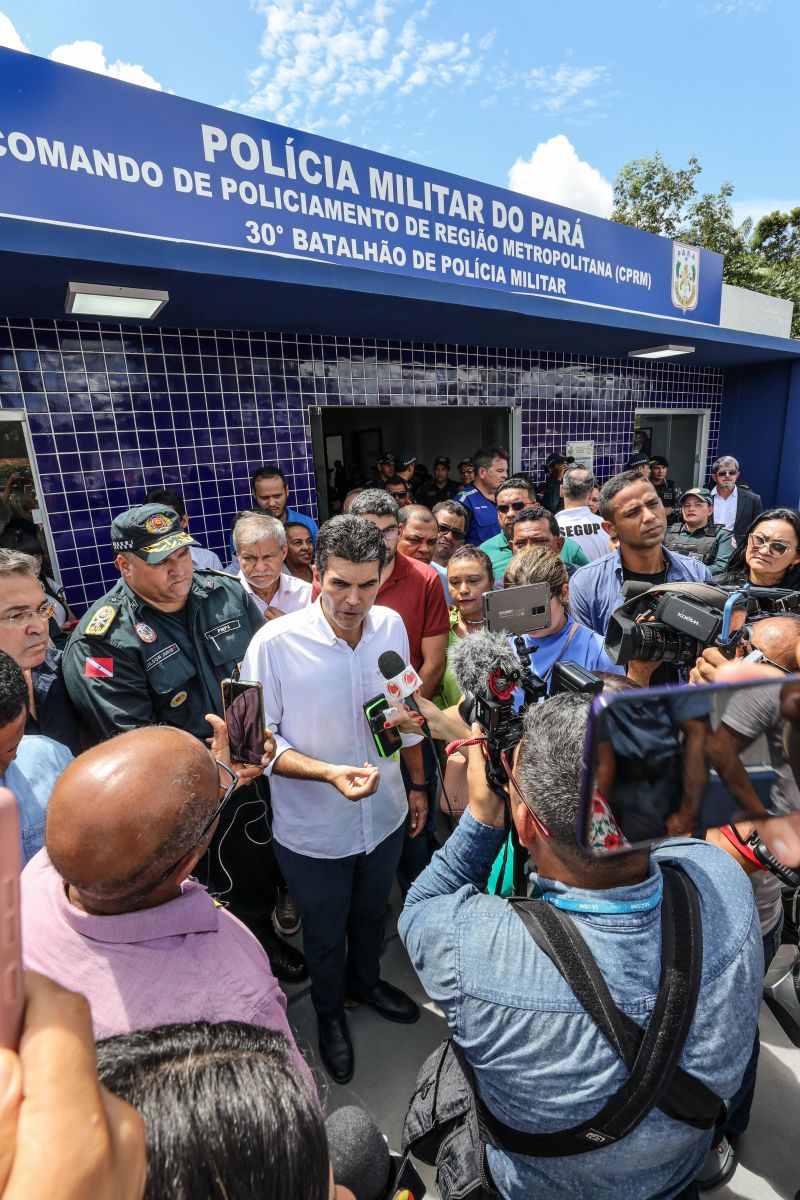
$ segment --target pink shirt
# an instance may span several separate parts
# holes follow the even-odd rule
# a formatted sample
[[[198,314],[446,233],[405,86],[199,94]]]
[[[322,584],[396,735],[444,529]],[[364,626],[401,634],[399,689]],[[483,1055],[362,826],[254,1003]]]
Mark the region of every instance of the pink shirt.
[[[286,1015],[286,999],[272,973],[265,951],[246,927],[224,908],[217,907],[205,887],[190,879],[183,883],[181,896],[159,906],[116,915],[100,916],[84,912],[69,903],[62,879],[52,867],[44,848],[31,859],[21,876],[23,957],[25,966],[45,974],[63,986],[85,995],[91,1006],[95,1039],[170,1023],[242,1021],[283,1034],[290,1045],[296,1066],[317,1095],[311,1072],[296,1046]]]

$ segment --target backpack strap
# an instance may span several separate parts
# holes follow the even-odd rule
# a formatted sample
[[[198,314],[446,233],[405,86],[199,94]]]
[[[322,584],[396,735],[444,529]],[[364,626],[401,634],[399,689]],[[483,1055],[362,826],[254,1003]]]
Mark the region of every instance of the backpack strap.
[[[522,1155],[549,1157],[584,1153],[612,1143],[630,1134],[657,1104],[673,1118],[684,1120],[682,1105],[686,1103],[690,1109],[688,1123],[701,1128],[712,1128],[723,1104],[719,1097],[677,1066],[694,1016],[701,978],[702,958],[702,927],[696,890],[691,880],[679,869],[663,867],[665,890],[662,905],[662,939],[661,976],[654,1008],[645,1031],[619,1011],[584,939],[568,916],[541,901],[514,900],[513,907],[535,941],[562,973],[582,1005],[629,1068],[629,1077],[593,1118],[569,1129],[549,1134],[527,1134],[510,1128],[491,1114],[475,1091],[479,1127],[484,1140],[497,1148]],[[681,1074],[674,1090],[670,1087],[678,1070]]]

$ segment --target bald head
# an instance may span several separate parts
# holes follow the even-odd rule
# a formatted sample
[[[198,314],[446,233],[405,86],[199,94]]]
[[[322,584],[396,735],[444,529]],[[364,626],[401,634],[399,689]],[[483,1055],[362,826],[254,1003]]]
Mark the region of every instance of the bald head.
[[[753,624],[752,645],[774,663],[791,671],[797,670],[800,647],[800,617],[792,613],[763,619]]]
[[[170,727],[152,727],[125,733],[80,755],[60,776],[51,796],[46,821],[46,849],[55,869],[92,908],[120,912],[133,908],[160,883],[164,871],[193,851],[220,795],[217,768],[209,751],[190,734]]]

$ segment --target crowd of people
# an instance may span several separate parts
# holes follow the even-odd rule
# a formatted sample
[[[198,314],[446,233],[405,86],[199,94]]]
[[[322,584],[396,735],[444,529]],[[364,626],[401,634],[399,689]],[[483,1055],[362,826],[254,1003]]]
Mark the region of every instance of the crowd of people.
[[[348,1191],[336,1161],[341,1130],[323,1121],[315,1070],[296,1046],[281,985],[309,981],[321,1063],[331,1080],[346,1085],[358,1069],[350,1029],[360,1005],[401,1026],[420,1018],[416,1001],[382,974],[381,953],[394,881],[404,902],[398,930],[425,991],[438,1006],[471,1071],[474,1091],[505,1135],[482,1145],[485,1197],[691,1197],[728,1179],[752,1103],[758,1048],[756,1023],[764,972],[781,939],[781,896],[759,906],[748,860],[731,846],[684,838],[620,859],[595,860],[576,840],[579,777],[589,705],[585,695],[558,696],[527,708],[509,795],[491,790],[447,653],[486,628],[486,596],[530,583],[545,587],[550,611],[523,641],[546,691],[558,663],[570,660],[614,689],[666,684],[683,689],[715,678],[728,661],[709,647],[689,673],[657,659],[619,664],[606,652],[605,633],[630,584],[714,583],[800,590],[800,512],[763,506],[729,455],[713,462],[710,488],[678,486],[665,458],[635,454],[623,472],[603,482],[560,451],[546,458],[543,481],[509,469],[508,451],[495,445],[457,464],[439,455],[429,477],[412,453],[383,454],[369,477],[351,488],[337,463],[328,496],[336,513],[321,525],[291,507],[286,473],[274,464],[254,472],[248,504],[233,521],[228,565],[195,539],[178,483],[166,484],[114,519],[109,536],[119,580],[78,619],[56,598],[23,516],[9,512],[0,541],[0,781],[15,795],[20,827],[22,924],[27,1000],[20,1055],[0,1049],[0,1193],[4,1197],[277,1197],[287,1200],[370,1200],[393,1194],[383,1165],[375,1192]],[[629,1066],[513,912],[504,852],[511,822],[530,859],[537,892],[581,913],[580,930],[617,1005],[640,1026],[651,1014],[662,962],[658,923],[663,868],[676,865],[694,881],[706,945],[696,1011],[680,1064],[728,1109],[718,1124],[689,1123],[657,1106],[630,1132],[583,1153],[525,1150],[531,1140],[589,1122],[623,1084]],[[261,685],[265,722],[259,762],[232,757],[220,684],[229,678]],[[788,615],[753,624],[743,644],[784,674],[798,669],[800,620]],[[414,680],[415,707],[386,711],[397,750],[384,755],[364,712],[387,686],[386,656]],[[734,757],[779,718],[761,727],[731,724],[719,754]],[[784,769],[781,812],[800,811],[800,791]],[[95,1139],[88,1149],[81,1114],[95,1112]],[[793,833],[782,831],[781,851],[792,857]],[[59,1091],[69,1094],[70,1115],[58,1114]],[[444,743],[465,743],[447,759]]]

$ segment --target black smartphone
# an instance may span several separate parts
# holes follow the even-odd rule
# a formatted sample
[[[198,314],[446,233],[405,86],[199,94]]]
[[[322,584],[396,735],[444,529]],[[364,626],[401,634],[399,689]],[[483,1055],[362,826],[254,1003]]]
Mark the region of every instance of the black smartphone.
[[[385,718],[384,713],[392,707],[384,695],[380,694],[365,703],[363,707],[368,724],[379,753],[383,758],[389,758],[402,747],[402,739],[395,728],[384,729]]]
[[[221,682],[223,713],[229,737],[231,761],[249,765],[259,765],[263,756],[266,728],[263,699],[263,689],[261,683],[227,678]]]

